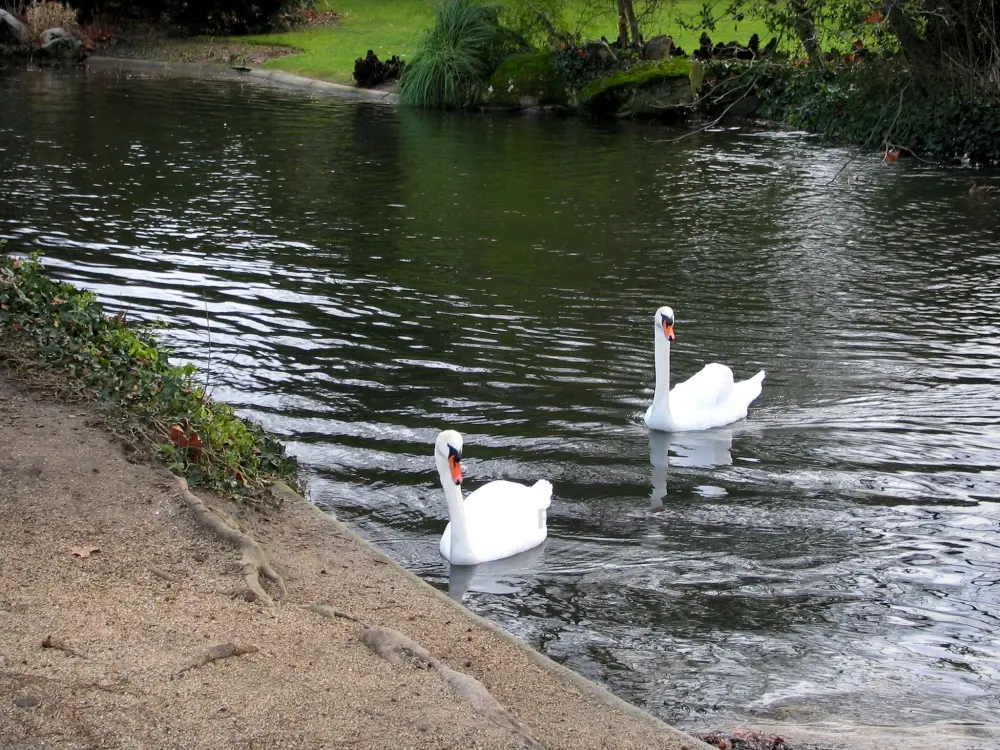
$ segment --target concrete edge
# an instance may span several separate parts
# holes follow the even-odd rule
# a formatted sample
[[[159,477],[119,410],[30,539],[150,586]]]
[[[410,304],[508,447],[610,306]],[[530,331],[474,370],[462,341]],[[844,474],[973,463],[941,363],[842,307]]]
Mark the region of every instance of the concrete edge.
[[[90,57],[84,63],[87,68],[127,70],[156,70],[202,78],[241,80],[254,79],[293,88],[299,88],[351,99],[395,105],[400,100],[395,92],[361,88],[314,79],[274,69],[236,69],[223,66],[203,63],[179,63],[151,60],[105,57]]]
[[[282,501],[302,503],[318,516],[334,526],[337,530],[363,547],[400,573],[417,587],[445,603],[458,613],[525,653],[540,667],[566,681],[581,692],[604,706],[621,711],[668,735],[688,745],[693,750],[712,747],[696,737],[668,724],[650,713],[618,697],[605,688],[551,659],[494,623],[473,612],[401,565],[376,546],[362,537],[332,514],[324,511],[280,480],[271,486],[271,493]]]

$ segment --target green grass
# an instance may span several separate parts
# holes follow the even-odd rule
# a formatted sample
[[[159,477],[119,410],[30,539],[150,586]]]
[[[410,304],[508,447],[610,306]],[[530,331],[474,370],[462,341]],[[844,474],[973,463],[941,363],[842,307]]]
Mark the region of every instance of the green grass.
[[[322,0],[318,5],[323,9],[335,10],[342,14],[336,25],[315,27],[301,31],[248,37],[243,41],[294,46],[304,51],[300,54],[276,59],[268,62],[266,66],[309,77],[343,83],[351,83],[355,59],[365,56],[367,50],[371,49],[383,60],[394,54],[408,55],[416,46],[425,30],[433,21],[434,0]]]
[[[351,83],[355,58],[363,57],[370,48],[383,60],[396,53],[406,58],[414,51],[434,17],[434,0],[320,0],[319,8],[338,11],[342,16],[336,25],[316,27],[305,30],[243,38],[237,41],[275,45],[287,45],[302,49],[302,53],[268,61],[265,66],[309,77],[343,83]],[[697,48],[699,32],[682,30],[674,19],[678,12],[694,20],[701,6],[701,0],[679,0],[674,4],[666,5],[659,14],[644,25],[644,34],[648,38],[660,33],[669,33],[689,54]],[[571,0],[566,20],[587,38],[598,38],[603,35],[610,40],[617,36],[617,22],[612,1],[608,0],[608,12],[581,25],[579,8]],[[734,22],[721,23],[711,35],[715,41],[737,40],[744,44],[755,31],[765,43],[769,37],[762,23],[747,20],[738,24]]]

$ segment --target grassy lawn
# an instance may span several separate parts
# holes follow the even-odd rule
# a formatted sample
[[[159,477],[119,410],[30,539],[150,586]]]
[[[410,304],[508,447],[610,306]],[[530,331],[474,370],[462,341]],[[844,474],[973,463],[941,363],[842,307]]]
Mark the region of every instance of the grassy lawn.
[[[372,48],[381,60],[397,53],[405,58],[413,49],[433,18],[434,0],[322,0],[320,5],[325,9],[335,10],[342,15],[336,25],[314,27],[307,30],[243,38],[239,42],[292,46],[301,49],[302,53],[271,60],[265,66],[309,77],[351,84],[354,61]],[[701,7],[701,0],[679,0],[664,7],[659,15],[645,24],[643,33],[647,38],[660,33],[668,33],[689,53],[698,47],[699,32],[681,29],[675,19],[679,13],[693,20]],[[612,0],[608,0],[609,10],[605,16],[579,23],[580,14],[571,1],[566,19],[572,28],[579,28],[586,38],[598,38],[603,35],[612,40],[617,34],[617,21]],[[754,32],[759,33],[764,44],[769,37],[763,25],[750,21],[721,24],[711,36],[717,41],[737,40],[744,44]]]

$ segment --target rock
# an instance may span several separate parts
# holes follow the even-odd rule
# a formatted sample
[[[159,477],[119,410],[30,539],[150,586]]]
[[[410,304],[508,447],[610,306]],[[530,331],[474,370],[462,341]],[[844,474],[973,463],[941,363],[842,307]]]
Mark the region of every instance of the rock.
[[[617,62],[617,57],[614,52],[606,41],[602,39],[598,41],[592,41],[585,44],[582,48],[583,52],[589,57],[595,58],[602,62]]]
[[[356,58],[353,76],[359,85],[363,87],[372,88],[387,80],[398,79],[402,71],[403,63],[399,57],[394,55],[384,62],[379,60],[373,51],[369,49],[365,58]]]
[[[643,51],[643,58],[647,60],[658,60],[663,59],[671,55],[673,51],[673,41],[671,36],[667,35],[659,35],[650,39],[646,44]]]
[[[0,8],[0,46],[12,46],[16,47],[25,46],[28,41],[28,29],[26,25],[10,13]]]
[[[493,108],[514,109],[533,109],[539,107],[560,107],[568,104],[568,95],[565,82],[560,75],[556,63],[556,56],[549,52],[529,52],[510,55],[501,62],[492,76],[480,89],[478,95],[479,104]]]
[[[640,64],[627,71],[620,71],[590,82],[577,94],[577,102],[583,108],[598,114],[613,115],[631,115],[643,117],[672,118],[683,115],[693,99],[691,76],[691,63],[685,59],[672,57],[663,60]]]
[[[52,28],[45,30],[41,37],[41,46],[43,47],[50,44],[57,39],[65,38],[70,36],[64,29],[60,27]]]
[[[49,58],[63,60],[81,60],[85,56],[82,43],[73,37],[61,28],[53,28],[45,31],[42,35],[41,53]]]

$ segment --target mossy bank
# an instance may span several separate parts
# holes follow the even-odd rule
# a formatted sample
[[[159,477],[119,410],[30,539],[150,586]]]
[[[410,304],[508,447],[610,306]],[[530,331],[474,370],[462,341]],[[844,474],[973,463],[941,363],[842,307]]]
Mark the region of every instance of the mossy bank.
[[[298,487],[296,459],[286,454],[285,447],[260,426],[237,417],[231,407],[211,399],[193,364],[172,364],[169,350],[154,337],[152,328],[130,324],[123,313],[109,317],[93,294],[47,277],[38,256],[16,257],[0,252],[0,357],[9,373],[59,394],[63,399],[96,402],[110,430],[132,450],[157,455],[176,474],[185,478],[193,486],[202,486],[239,501],[255,504],[275,502],[266,488],[277,479]]]

